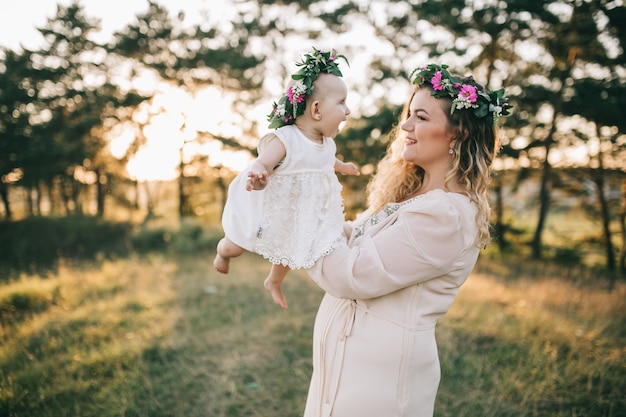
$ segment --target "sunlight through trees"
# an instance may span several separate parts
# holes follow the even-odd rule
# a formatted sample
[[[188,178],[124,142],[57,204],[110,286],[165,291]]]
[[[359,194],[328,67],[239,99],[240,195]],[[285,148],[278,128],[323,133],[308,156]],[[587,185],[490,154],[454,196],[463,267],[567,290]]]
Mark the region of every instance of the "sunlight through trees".
[[[226,0],[217,6],[208,4],[193,24],[156,2],[148,2],[145,9],[106,42],[95,41],[99,28],[98,16],[89,16],[79,2],[63,6],[39,29],[45,41],[41,47],[21,50],[0,48],[0,214],[8,220],[29,216],[82,214],[114,217],[124,210],[141,210],[146,215],[164,215],[146,195],[149,181],[175,182],[175,211],[182,217],[211,212],[206,205],[223,205],[226,183],[255,154],[256,140],[267,129],[265,115],[293,72],[289,64],[311,46],[337,49],[348,57],[352,66],[345,73],[352,116],[337,139],[340,157],[360,162],[365,175],[342,179],[348,213],[364,209],[363,190],[381,154],[410,87],[406,77],[413,68],[431,61],[447,62],[455,72],[470,73],[492,90],[505,85],[515,110],[502,126],[503,145],[493,186],[494,224],[500,252],[524,246],[535,259],[554,252],[545,242],[550,213],[577,207],[598,227],[582,238],[589,245],[601,246],[608,269],[616,268],[624,221],[618,210],[626,163],[624,118],[626,74],[624,55],[625,8],[622,0],[477,1],[473,0],[406,1],[374,0],[272,2],[263,0],[244,2]],[[523,221],[516,217],[520,198],[531,216]]]

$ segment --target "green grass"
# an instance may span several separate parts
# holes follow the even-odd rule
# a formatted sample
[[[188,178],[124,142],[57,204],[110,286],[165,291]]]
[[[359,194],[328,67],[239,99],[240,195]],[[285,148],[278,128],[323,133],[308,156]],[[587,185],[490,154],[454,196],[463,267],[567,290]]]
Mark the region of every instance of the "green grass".
[[[439,402],[440,416],[626,416],[626,402],[623,394],[626,390],[626,316],[625,287],[621,284],[615,292],[608,293],[602,283],[576,282],[562,278],[556,266],[545,267],[553,274],[545,275],[531,269],[534,274],[525,276],[514,267],[482,261],[478,271],[461,290],[456,303],[442,321],[439,330],[444,378]],[[458,392],[464,392],[459,399]]]
[[[261,285],[269,266],[257,257],[247,254],[233,262],[230,276],[217,275],[211,268],[212,255],[209,251],[193,256],[170,253],[63,266],[45,277],[28,274],[0,286],[0,416],[85,416],[181,416],[188,417],[301,416],[311,371],[310,348],[314,315],[322,294],[301,271],[292,271],[284,284],[290,307],[285,312],[273,304]],[[601,286],[563,278],[559,267],[534,268],[528,276],[515,265],[505,265],[485,258],[461,291],[449,314],[443,319],[437,331],[442,370],[436,417],[626,416],[626,362],[626,288],[622,283],[610,294]]]

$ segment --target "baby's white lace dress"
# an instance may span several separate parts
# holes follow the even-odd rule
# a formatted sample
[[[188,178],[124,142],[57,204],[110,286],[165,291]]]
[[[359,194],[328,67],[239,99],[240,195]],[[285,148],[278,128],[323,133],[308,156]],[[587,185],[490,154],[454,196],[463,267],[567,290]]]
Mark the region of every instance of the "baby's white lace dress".
[[[321,145],[307,139],[297,127],[290,125],[277,130],[276,135],[286,148],[287,156],[271,175],[265,190],[246,192],[245,185],[248,169],[242,171],[229,187],[229,194],[222,221],[225,233],[232,241],[247,250],[260,254],[274,264],[281,264],[294,269],[310,267],[319,258],[345,242],[342,232],[344,213],[341,194],[342,187],[334,171],[336,146],[332,138],[325,138]]]

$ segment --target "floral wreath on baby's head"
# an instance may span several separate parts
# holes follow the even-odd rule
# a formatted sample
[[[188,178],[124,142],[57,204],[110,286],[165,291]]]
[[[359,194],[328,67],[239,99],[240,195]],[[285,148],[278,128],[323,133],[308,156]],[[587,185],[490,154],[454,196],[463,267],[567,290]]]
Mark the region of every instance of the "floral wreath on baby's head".
[[[432,87],[432,96],[439,98],[447,97],[452,99],[450,114],[454,113],[456,109],[473,109],[474,115],[478,118],[488,117],[492,118],[493,124],[495,126],[499,117],[509,115],[509,109],[513,108],[508,103],[508,99],[503,88],[492,92],[486,92],[481,90],[475,85],[464,83],[462,79],[453,76],[447,71],[448,65],[429,64],[429,65],[416,69],[412,72],[410,77],[413,84],[423,85],[428,84]]]
[[[313,54],[305,54],[303,60],[295,64],[302,68],[296,73],[291,75],[291,78],[296,81],[278,101],[273,103],[273,110],[267,117],[270,129],[276,129],[286,125],[294,124],[296,118],[304,113],[306,96],[311,95],[314,88],[313,84],[320,74],[325,73],[343,77],[338,65],[337,59],[341,58],[349,65],[347,58],[343,55],[337,55],[334,50],[329,52],[323,52],[313,47]]]

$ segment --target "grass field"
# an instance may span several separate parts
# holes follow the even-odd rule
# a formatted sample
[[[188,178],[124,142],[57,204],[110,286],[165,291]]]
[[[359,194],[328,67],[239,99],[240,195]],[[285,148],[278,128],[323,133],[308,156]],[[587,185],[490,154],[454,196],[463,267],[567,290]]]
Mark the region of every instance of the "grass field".
[[[96,263],[64,265],[47,277],[27,276],[0,286],[0,416],[7,417],[85,416],[288,417],[301,415],[311,370],[310,347],[314,315],[322,293],[299,271],[290,272],[285,285],[290,308],[282,312],[261,288],[268,265],[253,255],[245,255],[233,263],[230,276],[219,275],[211,269],[211,252],[190,256],[158,254]],[[626,417],[626,287],[622,284],[609,294],[604,286],[569,280],[559,268],[534,269],[526,275],[518,267],[484,259],[461,291],[456,303],[437,329],[443,375],[435,415],[439,417],[555,417]]]

